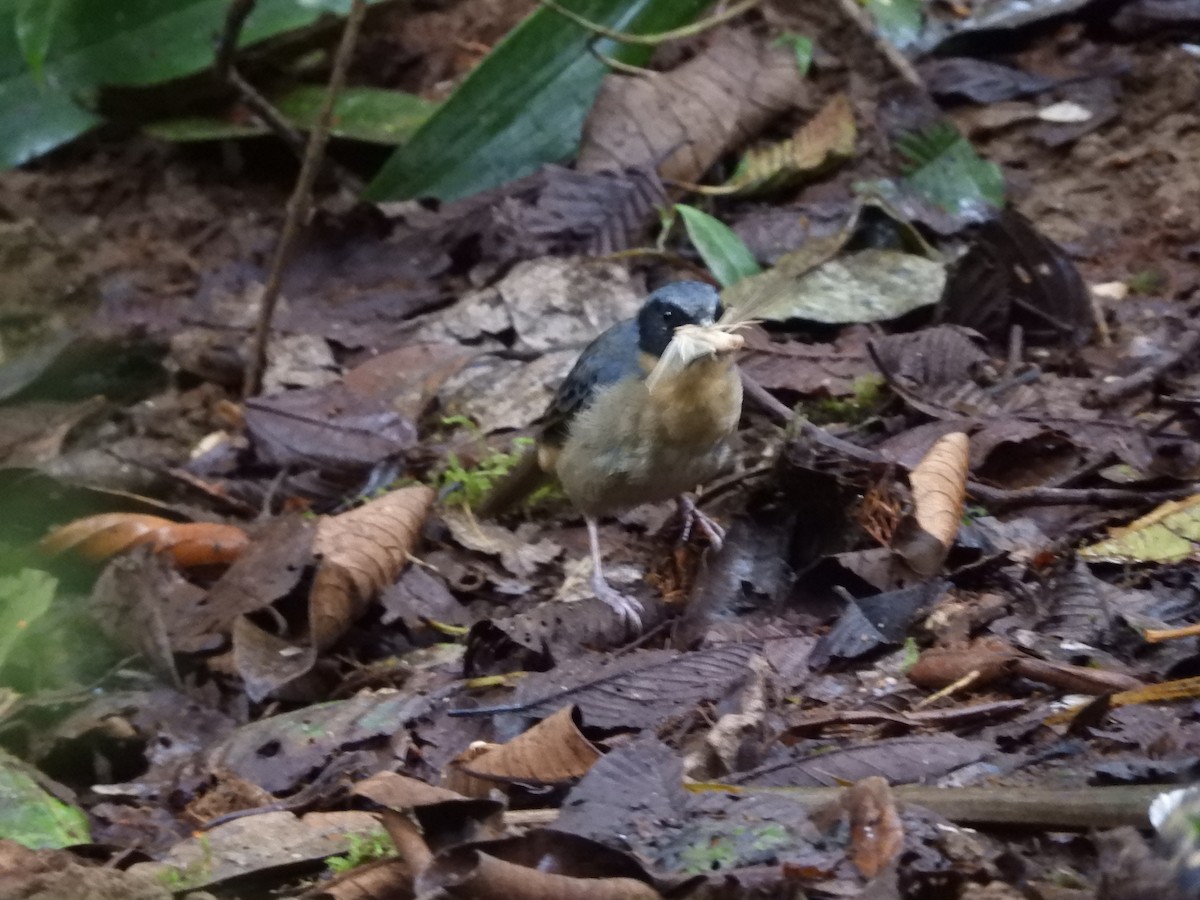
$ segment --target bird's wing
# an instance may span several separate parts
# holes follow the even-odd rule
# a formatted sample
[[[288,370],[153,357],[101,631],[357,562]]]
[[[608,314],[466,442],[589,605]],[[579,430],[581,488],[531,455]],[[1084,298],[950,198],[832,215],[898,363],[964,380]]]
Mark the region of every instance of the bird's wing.
[[[537,421],[541,428],[541,442],[558,446],[564,441],[574,417],[591,404],[600,388],[629,377],[645,377],[640,364],[636,321],[629,319],[612,326],[587,346],[557,390],[547,410]]]

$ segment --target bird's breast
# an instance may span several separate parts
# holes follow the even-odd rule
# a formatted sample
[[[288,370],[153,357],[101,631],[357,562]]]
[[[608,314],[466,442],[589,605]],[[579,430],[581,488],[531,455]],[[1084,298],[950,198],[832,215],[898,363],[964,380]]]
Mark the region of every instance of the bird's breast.
[[[674,376],[657,383],[654,391],[649,391],[643,379],[629,378],[599,392],[591,406],[576,417],[554,467],[567,494],[584,512],[603,514],[643,503],[669,499],[689,490],[716,474],[728,456],[727,439],[737,427],[741,409],[741,382],[731,360],[700,360]]]

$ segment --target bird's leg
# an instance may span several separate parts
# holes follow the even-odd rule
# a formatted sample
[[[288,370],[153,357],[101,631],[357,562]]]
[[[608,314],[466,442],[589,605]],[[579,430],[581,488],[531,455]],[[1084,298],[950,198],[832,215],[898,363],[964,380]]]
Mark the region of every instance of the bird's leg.
[[[691,535],[693,527],[698,528],[708,540],[714,551],[719,552],[723,546],[725,538],[725,530],[714,520],[699,510],[692,498],[687,495],[680,495],[677,499],[678,512],[682,520],[682,527],[680,539],[681,544],[686,543]]]
[[[641,631],[641,615],[644,610],[642,605],[637,599],[621,593],[608,584],[603,574],[597,520],[590,516],[585,517],[590,542],[593,566],[591,578],[591,587],[596,597],[613,609],[622,620],[636,630]]]

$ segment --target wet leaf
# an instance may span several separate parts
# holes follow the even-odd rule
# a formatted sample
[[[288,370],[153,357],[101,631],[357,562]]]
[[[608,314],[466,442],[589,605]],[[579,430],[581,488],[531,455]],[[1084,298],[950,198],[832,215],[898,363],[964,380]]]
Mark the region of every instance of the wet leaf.
[[[574,666],[563,665],[546,674],[529,676],[518,685],[518,701],[509,707],[459,710],[458,714],[477,715],[498,712],[516,712],[528,717],[545,718],[570,703],[578,706],[589,725],[600,728],[625,727],[637,728],[652,727],[668,716],[688,708],[701,699],[716,699],[745,673],[745,663],[759,650],[754,644],[721,644],[695,652],[680,654],[668,651],[649,651],[633,654],[619,660],[579,659]]]
[[[867,323],[894,319],[914,310],[938,302],[946,279],[944,265],[919,256],[883,249],[866,249],[812,267],[813,250],[802,250],[782,257],[775,268],[742,281],[724,296],[728,308],[753,308],[753,318],[771,321],[804,320],[829,324]]]
[[[738,236],[727,226],[714,217],[694,207],[684,204],[676,204],[675,208],[682,217],[690,240],[713,275],[723,287],[728,287],[744,278],[760,273],[761,269],[748,249]]]
[[[1005,203],[1005,181],[999,166],[980,157],[971,144],[951,123],[943,121],[923,131],[908,134],[897,140],[896,149],[906,162],[906,184],[950,214],[965,214],[969,208],[982,202],[999,209]]]
[[[836,94],[812,119],[800,126],[788,140],[762,148],[747,151],[730,180],[719,188],[706,189],[704,193],[733,193],[745,195],[755,195],[792,188],[804,180],[815,178],[852,156],[855,148],[856,128],[849,99],[843,94]]]
[[[409,143],[390,158],[367,189],[369,200],[385,200],[428,196],[450,201],[532,173],[543,164],[560,161],[573,155],[588,110],[608,67],[588,50],[594,35],[551,9],[540,8],[512,31],[474,70]],[[687,23],[707,6],[707,0],[586,0],[571,6],[571,10],[594,22],[624,31],[645,33],[666,30]],[[642,66],[648,59],[652,48],[600,41],[602,52],[625,63]]]
[[[1152,562],[1175,563],[1200,555],[1200,494],[1182,500],[1166,502],[1151,512],[1123,527],[1111,529],[1109,538],[1080,549],[1077,554],[1084,560],[1127,564]]]
[[[0,829],[0,839],[13,840],[31,849],[58,848],[87,843],[91,840],[87,816],[83,811],[56,798],[39,785],[31,769],[19,760],[0,749]]]

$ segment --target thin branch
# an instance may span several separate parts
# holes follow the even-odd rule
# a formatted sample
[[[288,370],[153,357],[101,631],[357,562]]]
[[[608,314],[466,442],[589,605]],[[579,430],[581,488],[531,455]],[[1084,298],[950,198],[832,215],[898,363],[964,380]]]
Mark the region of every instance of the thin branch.
[[[239,93],[242,101],[251,111],[256,116],[300,158],[304,155],[306,144],[304,136],[251,84],[234,68],[228,69],[227,80]]]
[[[762,0],[744,0],[713,16],[676,29],[652,34],[640,35],[615,30],[590,20],[564,7],[554,0],[538,0],[542,5],[552,10],[596,35],[627,44],[646,46],[657,46],[665,42],[692,37],[736,17],[758,5]]]
[[[311,206],[311,193],[323,159],[336,100],[345,82],[349,64],[366,9],[366,0],[353,0],[334,60],[327,90],[317,121],[311,133],[296,184],[287,206],[287,214],[282,233],[274,255],[268,279],[262,295],[253,349],[247,361],[243,385],[243,396],[250,397],[259,391],[266,360],[266,348],[285,268],[290,258],[293,246]]]
[[[245,22],[255,5],[256,0],[231,0],[226,16],[224,27],[218,45],[215,64],[216,75],[222,80],[229,80],[240,35]]]
[[[1174,350],[1136,372],[1128,376],[1103,384],[1089,394],[1085,399],[1085,406],[1094,407],[1104,407],[1118,403],[1149,387],[1169,370],[1180,363],[1193,357],[1200,348],[1200,329],[1188,333]]]
[[[1076,488],[1036,487],[1012,490],[999,488],[968,480],[967,490],[972,497],[992,507],[1007,508],[1030,506],[1078,505],[1117,507],[1159,503],[1195,495],[1197,486],[1189,483],[1158,491],[1112,488]],[[792,411],[743,372],[742,379],[745,396],[776,422],[783,425],[794,424],[800,435],[848,459],[868,465],[879,465],[891,462],[875,451],[849,442],[808,421],[793,415]]]
[[[878,35],[875,24],[870,15],[856,0],[836,0],[836,4],[841,10],[872,44],[904,81],[917,88],[924,89],[923,80],[912,64],[901,51],[885,39]]]

